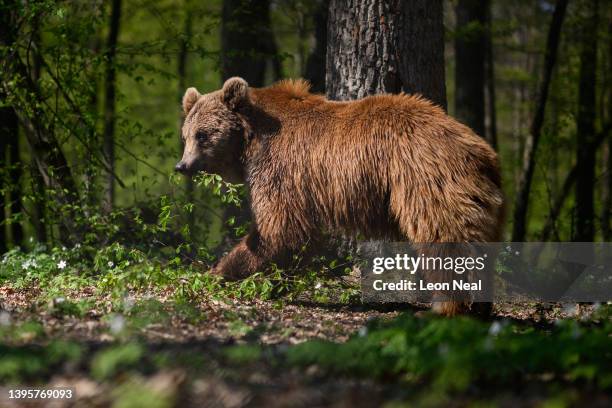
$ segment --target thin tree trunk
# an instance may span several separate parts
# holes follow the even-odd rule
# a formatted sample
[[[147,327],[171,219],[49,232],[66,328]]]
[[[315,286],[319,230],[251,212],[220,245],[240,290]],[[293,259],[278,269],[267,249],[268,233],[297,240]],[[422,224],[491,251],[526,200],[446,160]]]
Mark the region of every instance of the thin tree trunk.
[[[14,215],[21,211],[20,205],[21,201],[21,172],[19,154],[19,135],[18,118],[16,112],[12,106],[2,106],[0,109],[0,167],[11,171],[7,175],[7,179],[10,179],[10,188],[6,190],[6,194],[1,197],[0,220],[3,232],[0,236],[0,253],[6,252],[8,242],[5,224],[6,220],[6,214]],[[13,45],[17,38],[14,25],[12,24],[10,12],[6,10],[0,14],[0,44],[7,47],[7,49]],[[23,235],[21,224],[13,222],[10,226],[11,236],[13,245],[18,245],[22,242]],[[6,100],[6,93],[0,91],[0,100]],[[10,10],[10,6],[6,6]]]
[[[487,10],[489,1],[471,0],[459,0],[455,8],[456,19],[457,23],[455,35],[455,105],[456,117],[475,131],[479,135],[485,139],[485,69],[486,47],[486,34],[485,30]]]
[[[612,187],[612,138],[608,138],[602,157],[604,165],[604,173],[602,191],[602,198],[601,221],[603,241],[608,242],[612,241],[612,228],[610,221],[612,209],[612,193],[611,195]]]
[[[308,33],[306,29],[306,18],[304,10],[296,8],[295,12],[296,18],[295,25],[297,33],[297,53],[296,64],[298,69],[299,75],[303,77],[305,73],[306,69],[307,54],[306,51],[306,42],[308,38]]]
[[[315,46],[306,63],[305,77],[311,84],[311,90],[317,93],[321,93],[325,92],[325,69],[326,61],[327,39],[327,28],[329,4],[329,0],[320,0],[317,8],[313,16],[315,24]]]
[[[18,119],[13,109],[11,107],[11,117],[9,126],[13,127],[13,132],[3,135],[9,137],[9,151],[11,170],[11,181],[10,204],[10,212],[12,217],[22,212],[22,165],[20,157],[20,137],[18,123]],[[11,224],[11,238],[13,246],[20,246],[23,242],[23,229],[21,221],[17,222],[13,221]]]
[[[270,0],[223,0],[221,31],[221,72],[223,81],[233,76],[240,76],[246,80],[250,86],[259,87],[263,86],[268,62],[272,61],[273,77],[278,78],[281,74],[280,61],[275,40],[271,26],[270,13]]]
[[[11,106],[5,106],[0,108],[0,168],[7,169],[10,163],[8,155],[9,147],[10,147],[9,142],[12,132],[16,132],[16,116]],[[7,210],[6,205],[9,201],[10,196],[9,192],[7,191],[0,196],[0,254],[2,254],[8,250],[8,229],[6,224],[7,220],[6,215]],[[0,97],[4,99],[4,95],[0,93]],[[4,176],[8,178],[8,175]]]
[[[47,234],[45,222],[46,214],[46,194],[44,182],[36,167],[35,159],[33,157],[30,164],[31,170],[31,187],[35,197],[33,201],[33,211],[32,222],[37,242],[44,243],[47,241]],[[32,34],[33,53],[32,70],[32,80],[35,84],[39,82],[41,77],[42,69],[41,55],[42,51],[42,39],[40,33],[40,17],[34,19]]]
[[[605,145],[604,151],[602,155],[604,176],[602,182],[602,206],[600,219],[601,219],[603,241],[609,242],[612,241],[612,227],[611,223],[612,207],[612,137],[608,136]],[[602,107],[601,117],[607,117],[608,122],[612,122],[612,87],[608,86],[607,92],[601,95]],[[612,39],[608,39],[608,51],[607,56],[608,58],[607,71],[605,71],[604,83],[609,83],[612,69]],[[612,22],[608,23],[608,33],[612,32]]]
[[[96,188],[97,180],[96,174],[98,170],[98,164],[95,159],[96,153],[100,147],[104,150],[104,141],[99,139],[99,136],[94,127],[88,130],[87,139],[87,144],[93,148],[87,150],[86,155],[88,162],[85,167],[84,172],[83,193],[83,197],[89,208],[94,209],[98,204],[100,199],[98,189]],[[87,100],[90,111],[95,113],[96,122],[99,111],[99,96],[100,78],[95,71],[89,75],[88,80],[91,84],[92,91]],[[89,48],[93,56],[99,56],[103,44],[102,29],[99,27],[93,34],[89,42]],[[103,7],[94,3],[94,7],[98,10]],[[106,190],[106,182],[103,186]],[[102,197],[103,201],[107,197]]]
[[[442,0],[387,1],[381,0],[331,0],[329,11],[326,84],[326,92],[329,99],[345,100],[361,98],[368,95],[379,93],[396,93],[401,92],[421,94],[446,109],[446,94],[444,68],[444,37]]]
[[[267,68],[271,67],[273,81],[282,78],[281,61],[279,57],[275,38],[271,27],[270,6],[270,0],[223,0],[221,31],[221,74],[223,82],[233,76],[239,76],[245,79],[251,87],[260,87],[264,86]],[[227,206],[224,211],[223,220],[224,227],[229,228],[229,220],[233,219],[236,226],[246,224],[250,219],[249,205],[244,205],[239,208],[232,206]],[[232,242],[234,237],[227,231],[225,238],[219,249],[228,245]]]
[[[187,6],[188,2],[184,1],[184,13],[183,32],[180,40],[178,57],[177,72],[178,80],[177,99],[180,106],[182,98],[187,86],[187,66],[189,41],[192,36],[192,14]],[[189,204],[194,202],[194,186],[192,178],[186,178],[185,184],[186,196],[186,200]],[[182,153],[183,147],[183,143],[181,138],[181,134],[184,116],[181,110],[178,121],[179,143],[179,157]],[[190,229],[195,225],[195,205],[187,218]]]
[[[540,236],[541,241],[547,241],[555,230],[556,222],[567,199],[570,195],[572,188],[576,182],[578,173],[577,165],[574,165],[568,173],[559,192],[552,205],[545,225]],[[602,143],[607,140],[610,144],[610,132],[612,129],[612,124],[609,122],[600,133],[598,133],[593,143],[593,149],[597,150]],[[607,208],[608,214],[610,210],[610,205]],[[559,238],[557,233],[555,238]],[[608,162],[608,166],[610,166],[610,162]]]
[[[591,0],[587,2],[588,15],[584,23],[582,38],[582,48],[580,60],[580,71],[577,124],[577,154],[576,158],[577,178],[575,192],[575,200],[576,210],[574,219],[575,223],[573,241],[584,242],[591,242],[594,238],[594,220],[595,216],[594,205],[595,170],[595,151],[594,146],[596,111],[596,81],[598,22],[598,0]]]
[[[8,154],[10,137],[16,130],[16,116],[12,106],[4,106],[0,108],[0,168],[7,169],[10,164]],[[10,196],[7,190],[0,197],[0,255],[8,250],[8,229],[6,224],[7,220],[6,215],[7,210],[6,206]],[[2,46],[9,46],[15,41],[15,36],[11,27],[11,20],[8,12],[4,12],[0,14],[0,40]],[[6,92],[0,91],[0,100],[6,100]],[[8,179],[8,175],[4,176]]]
[[[105,212],[111,211],[114,205],[115,191],[115,178],[113,173],[115,168],[115,125],[116,119],[115,115],[116,71],[115,61],[121,16],[121,0],[113,0],[111,8],[110,25],[107,41],[106,60],[105,87],[104,124],[104,152],[108,167],[111,171],[107,172],[107,182],[104,201]]]
[[[535,165],[536,153],[544,120],[545,111],[553,69],[555,64],[560,40],[562,24],[565,16],[568,0],[558,0],[553,15],[548,34],[545,55],[545,60],[543,72],[543,77],[538,94],[535,113],[529,134],[526,141],[523,156],[523,163],[517,193],[514,204],[513,225],[512,241],[517,242],[524,241],[526,234],[526,226],[529,202],[529,198]]]
[[[487,1],[485,24],[485,34],[486,42],[485,46],[486,52],[486,70],[485,74],[487,114],[488,127],[486,137],[489,142],[494,149],[497,149],[497,122],[496,101],[494,53],[493,44],[492,12],[490,0]]]

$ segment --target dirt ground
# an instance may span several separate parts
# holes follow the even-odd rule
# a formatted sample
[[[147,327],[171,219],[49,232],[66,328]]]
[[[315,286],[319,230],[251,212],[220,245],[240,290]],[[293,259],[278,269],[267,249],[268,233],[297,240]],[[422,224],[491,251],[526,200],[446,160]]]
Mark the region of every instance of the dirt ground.
[[[391,381],[387,383],[330,377],[314,366],[301,370],[279,364],[275,356],[291,345],[314,339],[321,339],[343,342],[356,333],[362,333],[370,319],[392,319],[402,312],[426,315],[426,308],[419,306],[395,305],[377,306],[318,304],[313,303],[202,299],[186,314],[163,308],[171,299],[158,294],[134,293],[124,298],[126,314],[112,313],[111,297],[94,296],[94,287],[66,295],[73,301],[91,299],[92,307],[80,316],[57,314],[57,306],[63,299],[40,300],[36,288],[18,292],[6,286],[0,288],[0,323],[5,326],[27,321],[37,321],[43,326],[43,338],[17,338],[12,346],[26,349],[39,347],[54,339],[78,342],[87,355],[93,355],[106,346],[125,339],[126,331],[145,348],[144,357],[162,354],[176,360],[166,368],[152,370],[145,368],[134,374],[105,381],[96,380],[89,376],[87,362],[77,366],[60,364],[50,377],[37,382],[39,386],[52,387],[66,386],[74,388],[77,398],[69,401],[41,401],[17,402],[0,398],[0,407],[25,407],[138,406],[141,396],[129,394],[141,392],[150,393],[159,404],[146,406],[217,407],[265,406],[309,407],[316,406],[365,407],[406,400],[415,391]],[[509,319],[544,328],[559,318],[590,313],[590,306],[498,305],[490,321]],[[265,357],[236,364],[224,354],[225,350],[241,345],[261,347]],[[504,397],[504,405],[536,406],[542,399],[535,390],[524,389],[519,399],[515,394]],[[474,401],[458,398],[453,400],[429,401],[434,405],[466,406]],[[606,395],[593,395],[590,404],[604,406],[610,401]],[[155,314],[146,308],[135,309],[149,300],[155,303]],[[0,386],[0,395],[6,396],[9,388]],[[482,397],[485,390],[473,390]],[[143,314],[152,318],[139,320]]]

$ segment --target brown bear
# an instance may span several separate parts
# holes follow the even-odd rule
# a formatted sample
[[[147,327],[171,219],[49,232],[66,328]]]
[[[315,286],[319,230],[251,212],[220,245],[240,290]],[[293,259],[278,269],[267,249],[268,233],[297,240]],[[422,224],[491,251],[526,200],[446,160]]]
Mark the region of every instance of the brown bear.
[[[176,166],[177,171],[187,174],[202,170],[219,174],[230,182],[245,182],[249,192],[253,223],[250,233],[213,269],[213,273],[235,279],[245,277],[261,269],[267,261],[280,259],[299,249],[307,242],[316,242],[323,231],[339,231],[368,238],[404,240],[414,243],[450,242],[486,242],[499,240],[503,200],[498,159],[494,150],[469,128],[445,114],[442,109],[420,96],[403,94],[395,95],[384,94],[346,102],[329,101],[323,96],[310,93],[308,82],[301,80],[286,80],[265,88],[250,88],[243,78],[234,77],[227,80],[221,90],[202,95],[194,88],[189,88],[182,99],[185,118],[182,135],[185,146],[182,159]],[[451,315],[466,310],[465,302],[442,302],[436,306],[442,313]]]

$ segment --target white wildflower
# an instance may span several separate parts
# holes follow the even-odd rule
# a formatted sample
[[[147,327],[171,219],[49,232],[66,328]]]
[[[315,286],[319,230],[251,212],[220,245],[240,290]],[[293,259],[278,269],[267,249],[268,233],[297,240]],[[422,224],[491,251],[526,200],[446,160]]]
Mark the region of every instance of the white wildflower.
[[[323,285],[319,282],[317,282],[315,286],[315,289],[320,289],[322,286]]]
[[[57,265],[57,266],[59,269],[63,269],[67,266],[67,262],[64,260],[60,260],[60,261]]]
[[[111,268],[115,265],[114,264],[112,261],[108,261],[108,264],[107,264],[109,268]]]
[[[26,270],[31,266],[31,262],[30,260],[26,260],[22,265],[22,269]]]

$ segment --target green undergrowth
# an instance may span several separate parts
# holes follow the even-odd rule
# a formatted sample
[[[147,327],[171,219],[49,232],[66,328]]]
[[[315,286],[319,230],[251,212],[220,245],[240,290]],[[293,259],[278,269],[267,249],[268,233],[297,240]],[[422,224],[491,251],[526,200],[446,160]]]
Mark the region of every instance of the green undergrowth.
[[[124,298],[127,292],[168,293],[176,300],[191,300],[209,297],[220,299],[279,299],[290,301],[300,298],[306,298],[319,302],[336,302],[347,303],[358,299],[357,284],[346,279],[350,269],[341,267],[338,261],[321,257],[314,259],[305,267],[284,270],[273,265],[264,272],[259,272],[239,282],[228,282],[207,273],[208,267],[204,264],[183,262],[177,257],[169,259],[151,256],[136,249],[131,249],[119,244],[114,244],[90,254],[92,250],[77,246],[70,248],[54,248],[50,250],[40,244],[28,253],[15,249],[6,253],[0,262],[0,285],[7,285],[17,290],[28,290],[35,288],[41,291],[37,297],[41,299],[52,299],[79,292],[86,288],[94,289],[96,295],[109,295],[118,302]],[[296,258],[296,265],[303,260]],[[79,315],[79,310],[74,310],[75,315]]]
[[[544,329],[506,321],[485,322],[468,317],[447,319],[429,315],[417,317],[406,313],[391,321],[374,321],[343,344],[314,340],[296,345],[265,346],[255,343],[228,345],[193,345],[159,347],[131,337],[97,346],[91,344],[49,339],[37,323],[23,323],[0,332],[0,355],[0,381],[10,383],[43,383],[59,373],[70,375],[80,374],[118,390],[130,382],[178,369],[192,378],[212,374],[230,381],[239,381],[251,371],[288,372],[302,372],[306,383],[345,378],[370,379],[395,388],[394,398],[438,405],[456,398],[490,401],[505,393],[514,393],[535,385],[541,398],[554,406],[572,405],[590,395],[608,395],[612,388],[611,311],[609,306],[602,306],[586,320],[561,320]],[[9,345],[16,338],[29,338],[29,345]],[[145,313],[162,313],[157,305],[147,304]]]
[[[607,305],[600,307],[588,321],[559,320],[549,328],[543,329],[503,321],[485,322],[468,317],[444,318],[434,316],[419,318],[406,314],[390,322],[375,322],[345,343],[310,341],[290,348],[287,353],[288,364],[300,366],[317,366],[327,374],[384,379],[393,378],[405,383],[425,385],[427,390],[439,392],[466,392],[476,384],[494,389],[540,381],[546,384],[572,384],[600,390],[612,391],[612,308]]]

